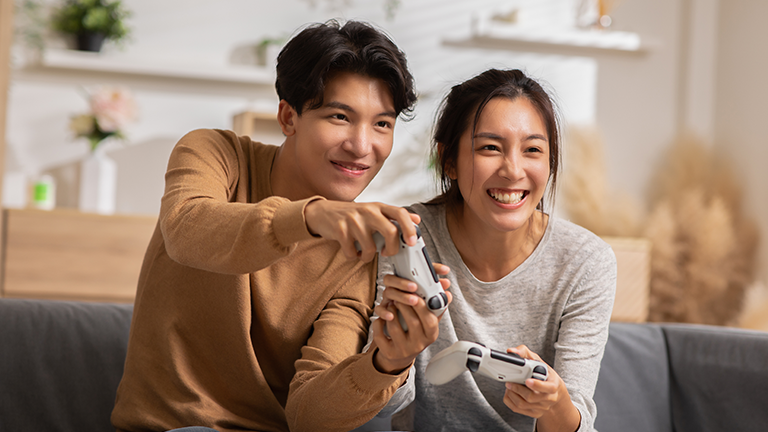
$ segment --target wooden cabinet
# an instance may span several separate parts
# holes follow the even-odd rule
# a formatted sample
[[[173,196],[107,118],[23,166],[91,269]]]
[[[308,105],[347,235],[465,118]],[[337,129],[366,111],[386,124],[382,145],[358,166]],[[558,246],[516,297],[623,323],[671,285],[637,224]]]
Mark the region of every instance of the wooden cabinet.
[[[2,295],[8,297],[98,301],[133,302],[139,274],[144,254],[156,224],[156,217],[88,214],[65,209],[50,211],[4,209],[4,229]]]
[[[611,318],[612,321],[634,322],[645,322],[648,316],[650,292],[651,253],[652,245],[650,240],[642,238],[608,237],[602,237],[612,248],[617,258],[617,284],[615,300]]]

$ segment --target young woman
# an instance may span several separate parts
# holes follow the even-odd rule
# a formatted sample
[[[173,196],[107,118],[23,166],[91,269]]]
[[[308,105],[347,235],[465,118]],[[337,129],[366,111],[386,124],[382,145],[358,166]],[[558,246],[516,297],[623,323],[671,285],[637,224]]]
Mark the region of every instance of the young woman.
[[[539,84],[518,70],[489,70],[453,88],[443,102],[435,129],[434,153],[443,193],[426,204],[415,204],[408,209],[420,215],[422,233],[431,259],[450,267],[452,302],[439,322],[422,319],[424,327],[439,326],[438,339],[416,357],[411,379],[391,399],[388,411],[398,410],[413,400],[411,425],[394,423],[396,428],[410,427],[421,432],[449,430],[502,431],[592,431],[597,409],[592,399],[607,335],[615,291],[616,263],[612,249],[591,232],[544,212],[545,194],[551,204],[557,178],[560,144],[557,117],[551,99]],[[524,384],[502,383],[468,372],[439,387],[426,381],[424,371],[431,357],[459,340],[471,341],[547,363],[550,367],[548,381],[529,380]],[[372,325],[373,340],[379,346],[393,340],[406,345],[410,336],[402,331],[395,316],[400,310],[410,327],[428,314],[414,292],[415,286],[390,275],[383,277],[376,314],[381,318]],[[379,274],[390,272],[383,259]],[[385,325],[391,338],[383,334]]]

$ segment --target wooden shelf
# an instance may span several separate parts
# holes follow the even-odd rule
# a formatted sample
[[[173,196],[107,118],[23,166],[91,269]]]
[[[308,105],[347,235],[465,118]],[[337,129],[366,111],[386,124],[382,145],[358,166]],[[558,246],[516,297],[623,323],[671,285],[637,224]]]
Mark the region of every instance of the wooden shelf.
[[[228,65],[198,64],[182,62],[172,62],[166,59],[140,58],[116,54],[112,55],[71,50],[53,49],[46,49],[38,61],[22,66],[21,69],[33,69],[64,70],[80,72],[93,72],[111,74],[124,74],[142,77],[151,77],[174,78],[254,85],[274,86],[275,77],[274,71],[263,67],[240,65]]]

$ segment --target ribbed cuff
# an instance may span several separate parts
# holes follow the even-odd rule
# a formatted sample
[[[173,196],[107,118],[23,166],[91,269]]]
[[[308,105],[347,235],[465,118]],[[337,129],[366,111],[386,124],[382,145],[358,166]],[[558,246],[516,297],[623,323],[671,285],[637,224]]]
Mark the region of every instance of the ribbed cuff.
[[[377,393],[390,387],[394,386],[394,390],[398,388],[405,382],[411,367],[406,367],[401,373],[394,375],[383,373],[377,370],[373,363],[374,354],[379,351],[377,348],[364,354],[364,360],[355,362],[350,365],[351,375],[355,383],[357,383],[359,388],[363,388],[368,392]]]
[[[306,205],[313,201],[324,198],[317,196],[298,201],[289,201],[281,205],[276,209],[273,221],[273,228],[277,239],[280,244],[287,247],[299,241],[315,238],[309,231],[307,227],[304,212]]]

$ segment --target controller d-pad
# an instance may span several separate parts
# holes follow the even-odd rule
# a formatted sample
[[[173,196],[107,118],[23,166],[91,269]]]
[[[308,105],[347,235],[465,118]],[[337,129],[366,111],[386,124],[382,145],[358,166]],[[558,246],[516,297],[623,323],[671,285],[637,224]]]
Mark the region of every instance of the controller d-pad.
[[[479,368],[480,362],[472,359],[468,359],[466,363],[466,366],[471,372],[476,373]]]

